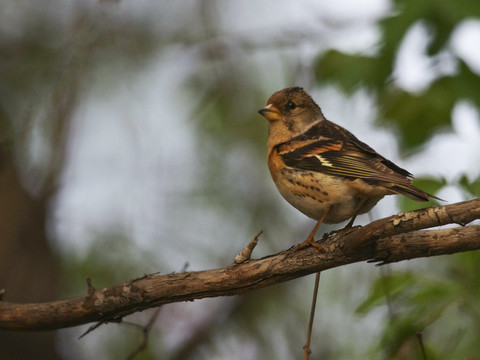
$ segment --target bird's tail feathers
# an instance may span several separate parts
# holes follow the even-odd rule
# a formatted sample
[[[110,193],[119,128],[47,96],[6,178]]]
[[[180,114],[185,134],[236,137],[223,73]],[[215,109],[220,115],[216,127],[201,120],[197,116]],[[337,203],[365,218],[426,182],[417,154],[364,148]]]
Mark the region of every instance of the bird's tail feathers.
[[[405,196],[413,200],[418,201],[426,202],[427,201],[431,198],[441,201],[446,201],[435,196],[421,190],[417,188],[412,185],[404,185],[396,184],[398,185],[391,186],[390,189],[395,192]]]

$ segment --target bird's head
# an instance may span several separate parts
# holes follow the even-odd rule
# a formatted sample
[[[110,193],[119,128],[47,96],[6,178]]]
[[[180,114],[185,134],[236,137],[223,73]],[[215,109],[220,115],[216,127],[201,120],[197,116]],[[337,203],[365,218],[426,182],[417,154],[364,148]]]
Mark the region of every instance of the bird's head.
[[[315,123],[324,119],[321,109],[305,91],[299,87],[290,87],[276,92],[268,99],[266,107],[262,108],[258,112],[268,120],[269,126],[269,141],[277,143],[285,141],[303,133],[311,127]]]

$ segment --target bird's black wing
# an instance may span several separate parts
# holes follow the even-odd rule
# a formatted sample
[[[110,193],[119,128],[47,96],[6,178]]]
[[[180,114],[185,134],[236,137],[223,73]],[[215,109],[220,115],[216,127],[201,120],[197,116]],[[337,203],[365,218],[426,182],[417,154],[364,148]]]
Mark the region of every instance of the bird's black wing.
[[[371,185],[379,185],[418,201],[427,201],[431,195],[413,186],[409,177],[413,177],[410,173],[379,154],[369,146],[359,140],[352,134],[339,126],[328,121],[324,120],[315,125],[302,135],[298,136],[287,142],[277,145],[277,151],[287,166],[295,169],[312,171],[340,177],[351,180],[360,179]]]

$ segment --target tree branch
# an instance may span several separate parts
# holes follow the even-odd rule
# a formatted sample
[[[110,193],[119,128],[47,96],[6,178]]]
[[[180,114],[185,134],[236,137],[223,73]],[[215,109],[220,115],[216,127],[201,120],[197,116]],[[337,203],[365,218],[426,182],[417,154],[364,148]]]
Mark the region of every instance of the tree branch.
[[[326,252],[319,252],[317,248],[290,249],[262,259],[246,261],[240,264],[235,263],[225,268],[195,272],[173,273],[165,275],[148,275],[114,287],[97,290],[90,286],[87,295],[64,300],[44,303],[20,304],[0,301],[0,329],[30,331],[59,329],[97,321],[101,322],[118,321],[125,316],[138,311],[168,303],[220,296],[235,295],[287,281],[312,273],[361,261],[374,261],[383,264],[421,257],[433,256],[480,249],[480,225],[465,226],[445,229],[421,230],[452,223],[465,225],[480,217],[480,199],[468,201],[440,207],[434,207],[400,214],[375,221],[363,227],[346,230],[325,238],[322,245]]]

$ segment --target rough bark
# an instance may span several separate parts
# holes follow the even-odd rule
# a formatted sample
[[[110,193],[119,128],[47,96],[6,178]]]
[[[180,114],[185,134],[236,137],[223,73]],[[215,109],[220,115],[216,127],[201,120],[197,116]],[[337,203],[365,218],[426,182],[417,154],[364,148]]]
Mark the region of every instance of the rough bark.
[[[480,219],[480,198],[470,201],[439,207],[434,207],[400,214],[375,221],[363,227],[342,231],[325,238],[321,243],[324,251],[320,251],[316,248],[290,249],[262,259],[250,260],[219,269],[194,272],[174,273],[163,275],[148,275],[114,287],[97,290],[89,283],[88,292],[85,296],[45,303],[22,304],[5,302],[0,302],[0,328],[11,330],[36,331],[63,328],[93,322],[119,321],[123,317],[134,312],[168,303],[193,300],[208,297],[235,295],[287,281],[315,272],[361,261],[372,261],[383,264],[421,257],[433,256],[480,249],[480,225],[463,226],[476,219]],[[461,224],[462,226],[443,229],[421,230],[451,223]]]

